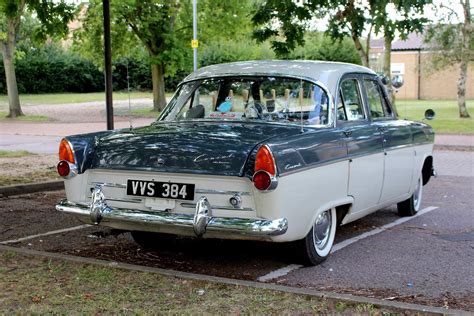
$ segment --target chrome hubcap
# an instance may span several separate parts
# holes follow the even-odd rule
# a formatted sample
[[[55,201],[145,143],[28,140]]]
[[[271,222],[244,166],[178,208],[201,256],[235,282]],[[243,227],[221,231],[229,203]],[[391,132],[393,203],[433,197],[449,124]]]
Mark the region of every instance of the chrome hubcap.
[[[415,210],[418,211],[420,204],[421,196],[422,180],[421,177],[418,181],[413,197],[413,202]]]
[[[316,220],[313,226],[313,238],[316,249],[322,250],[325,248],[328,242],[331,229],[332,217],[330,210],[328,210],[321,213]]]

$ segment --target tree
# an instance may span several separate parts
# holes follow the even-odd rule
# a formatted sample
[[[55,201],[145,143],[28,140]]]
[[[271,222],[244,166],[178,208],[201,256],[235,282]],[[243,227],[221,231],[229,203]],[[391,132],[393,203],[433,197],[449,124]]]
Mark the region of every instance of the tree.
[[[459,112],[460,118],[470,118],[466,104],[465,96],[466,92],[467,71],[469,63],[474,60],[474,31],[472,23],[472,16],[470,4],[470,0],[460,0],[459,2],[463,9],[463,19],[457,16],[457,12],[442,4],[442,9],[446,9],[450,12],[439,23],[430,27],[425,40],[430,46],[434,53],[430,61],[431,66],[435,70],[439,70],[458,65],[459,67],[459,74],[457,88],[457,95]],[[464,21],[461,23],[453,23],[454,19]]]
[[[192,38],[192,10],[191,1],[167,0],[124,0],[111,2],[111,30],[113,59],[128,58],[140,55],[142,47],[146,50],[151,66],[154,106],[154,110],[159,111],[166,105],[164,76],[174,76],[179,70],[187,72],[192,71],[192,51],[190,43]],[[246,31],[250,38],[250,16],[246,13],[251,11],[251,0],[230,0],[224,1],[200,0],[198,4],[198,15],[200,52],[211,46],[215,47],[216,43],[231,36],[237,43]],[[100,66],[103,58],[103,49],[96,44],[101,41],[102,33],[102,5],[100,0],[93,0],[88,3],[86,13],[82,19],[83,27],[74,34],[75,40],[74,47],[84,56],[91,59]]]
[[[44,40],[49,36],[65,36],[68,32],[68,23],[73,17],[73,11],[74,7],[63,0],[59,1],[37,0],[5,0],[0,2],[0,46],[3,58],[9,104],[9,113],[7,117],[15,117],[23,115],[20,104],[14,62],[15,50],[18,38],[17,37],[22,19],[26,11],[34,13],[39,22],[33,33],[33,37],[37,40]]]
[[[292,1],[284,1],[270,0],[262,3],[257,9],[252,20],[256,28],[254,35],[258,41],[264,41],[273,37],[272,45],[278,55],[285,55],[295,48],[296,44],[304,45],[304,34],[311,21],[325,15],[329,17],[327,33],[332,39],[341,40],[347,37],[351,37],[364,66],[369,66],[370,37],[373,31],[377,34],[383,32],[388,47],[386,57],[386,66],[390,67],[390,54],[391,42],[398,31],[402,38],[414,30],[420,30],[426,19],[417,16],[429,1],[425,0],[371,0],[367,2],[357,2],[353,0],[340,0],[334,1],[312,0],[306,1],[302,4]],[[387,8],[391,4],[402,19],[394,20],[390,19]],[[361,37],[367,31],[368,36],[364,44]]]

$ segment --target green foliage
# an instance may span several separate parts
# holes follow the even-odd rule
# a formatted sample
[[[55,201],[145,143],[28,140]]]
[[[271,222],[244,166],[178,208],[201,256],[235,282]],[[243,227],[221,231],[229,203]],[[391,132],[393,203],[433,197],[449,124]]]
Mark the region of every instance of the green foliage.
[[[326,34],[319,32],[310,32],[305,34],[304,38],[305,44],[304,46],[298,46],[293,52],[288,55],[288,58],[293,59],[321,60],[343,62],[358,64],[361,64],[361,60],[350,38],[345,37],[340,40],[335,40],[331,38]]]
[[[284,1],[276,0],[264,1],[258,5],[252,18],[252,21],[256,28],[253,34],[254,38],[260,43],[270,39],[272,47],[278,57],[281,58],[289,55],[289,53],[295,49],[297,45],[304,45],[304,34],[310,20],[314,17],[320,17],[319,12],[324,8],[323,4],[325,1],[314,0],[312,1],[304,1],[302,4],[298,2],[289,0]]]
[[[372,0],[367,3],[359,3],[353,0],[339,0],[335,1],[309,0],[302,3],[295,1],[289,1],[267,0],[258,6],[252,19],[255,28],[254,35],[258,42],[262,42],[270,39],[274,50],[279,57],[288,56],[297,46],[305,43],[304,33],[309,29],[310,22],[325,16],[329,17],[327,33],[331,38],[341,40],[349,36],[355,40],[362,36],[368,27],[373,28],[376,34],[381,33],[387,34],[393,39],[395,32],[399,32],[401,37],[407,36],[409,32],[421,30],[423,24],[428,21],[424,18],[418,17],[417,14],[422,13],[425,5],[432,2],[428,0]],[[386,10],[389,5],[393,6],[397,12],[398,19],[391,20]]]
[[[18,88],[20,93],[37,93],[60,92],[90,92],[102,90],[104,85],[103,74],[89,61],[82,58],[77,54],[65,51],[53,44],[49,44],[38,49],[33,47],[20,47],[19,51],[23,53],[22,58],[16,60],[16,71],[18,83]],[[6,93],[6,88],[3,63],[0,63],[0,88],[2,93]]]
[[[243,39],[239,41],[231,40],[213,42],[204,46],[200,55],[200,66],[204,66],[221,63],[237,61],[250,60],[273,59],[275,54],[271,50],[268,43],[264,43],[263,45],[258,45],[249,39],[245,40]]]
[[[463,53],[462,24],[435,24],[428,28],[424,38],[425,42],[429,45],[431,50],[436,53],[431,55],[429,65],[429,71],[434,71],[443,69],[447,67],[455,65],[461,62]],[[470,61],[474,61],[474,36],[471,36],[470,39],[468,52]]]
[[[103,22],[103,17],[102,0],[92,0],[86,5],[80,6],[77,11],[77,17],[82,26],[73,32],[73,41],[71,49],[77,52],[82,56],[93,62],[97,66],[101,69],[104,69]],[[123,58],[132,58],[137,57],[141,58],[146,52],[137,38],[129,29],[124,21],[119,19],[116,8],[113,4],[111,7],[111,16],[113,20],[111,23],[111,30],[112,60],[114,61]]]

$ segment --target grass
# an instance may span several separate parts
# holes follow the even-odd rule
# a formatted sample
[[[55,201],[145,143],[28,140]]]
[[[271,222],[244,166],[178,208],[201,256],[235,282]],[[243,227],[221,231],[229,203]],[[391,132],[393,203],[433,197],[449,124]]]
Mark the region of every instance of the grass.
[[[11,118],[7,118],[5,117],[9,114],[6,112],[0,112],[0,121],[5,120],[7,120],[12,121],[10,120],[18,121],[22,121],[39,122],[50,121],[50,118],[40,115],[35,115],[21,116],[13,119]]]
[[[105,92],[95,92],[93,93],[66,93],[44,94],[30,94],[20,95],[20,103],[23,105],[46,104],[57,104],[80,103],[84,102],[105,101]],[[133,99],[142,98],[152,98],[151,92],[131,92],[129,96]],[[128,100],[128,92],[113,92],[113,100]],[[6,95],[0,95],[0,104],[8,104],[8,99]]]
[[[8,175],[0,174],[0,186],[14,185],[32,183],[45,181],[58,180],[60,179],[56,170],[47,168],[49,169],[36,170],[24,173],[20,175],[12,176]]]
[[[421,121],[424,117],[425,110],[429,108],[433,109],[436,113],[435,119],[431,121],[425,121],[434,128],[435,132],[439,133],[456,134],[474,134],[474,118],[464,119],[459,118],[458,108],[456,100],[397,100],[396,104],[400,119],[401,118],[406,118],[412,120]],[[473,118],[474,116],[474,100],[467,100],[467,108]]]
[[[120,314],[124,313],[143,314],[314,314],[342,313],[347,314],[385,314],[397,312],[369,304],[358,304],[268,290],[176,278],[150,273],[123,270],[110,267],[103,267],[58,260],[47,259],[19,254],[13,257],[9,251],[0,252],[0,307],[0,314]]]
[[[25,150],[10,151],[4,150],[0,150],[0,158],[15,158],[28,156],[35,155],[34,153],[29,152]]]

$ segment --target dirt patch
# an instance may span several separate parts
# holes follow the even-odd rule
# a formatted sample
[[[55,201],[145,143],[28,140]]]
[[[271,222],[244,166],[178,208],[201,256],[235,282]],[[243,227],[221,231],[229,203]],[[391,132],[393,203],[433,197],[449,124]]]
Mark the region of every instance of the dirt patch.
[[[42,155],[35,155],[23,157],[18,157],[8,158],[4,157],[0,158],[0,186],[46,181],[49,180],[60,179],[56,170],[56,164],[58,160],[57,154],[44,154]]]
[[[73,217],[61,213],[55,210],[55,204],[66,196],[63,190],[57,192],[29,194],[20,196],[0,198],[0,241],[5,241],[46,232],[63,228],[80,225],[81,223]]]

